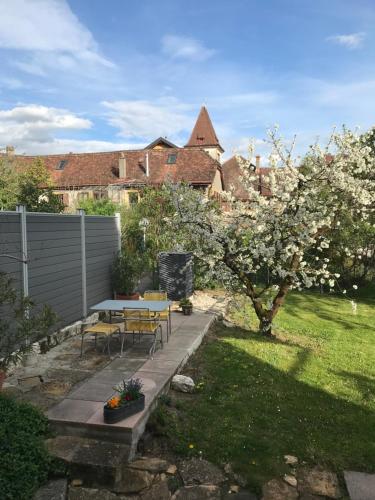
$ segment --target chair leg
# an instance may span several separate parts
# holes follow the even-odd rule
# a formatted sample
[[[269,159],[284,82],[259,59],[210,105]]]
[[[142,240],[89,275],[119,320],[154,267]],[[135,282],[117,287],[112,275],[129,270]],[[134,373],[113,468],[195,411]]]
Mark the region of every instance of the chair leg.
[[[111,335],[108,335],[107,338],[108,353],[109,357],[111,357],[110,346],[110,341]]]
[[[149,352],[149,358],[150,356],[152,360],[153,358],[154,352],[155,352],[157,336],[157,335],[156,331],[154,335],[154,340]]]
[[[84,338],[84,334],[82,334],[81,337],[81,349],[80,356],[82,359],[83,353],[83,346]]]
[[[125,334],[120,334],[121,336],[121,346],[120,357],[124,356],[123,355],[123,349],[125,338]]]

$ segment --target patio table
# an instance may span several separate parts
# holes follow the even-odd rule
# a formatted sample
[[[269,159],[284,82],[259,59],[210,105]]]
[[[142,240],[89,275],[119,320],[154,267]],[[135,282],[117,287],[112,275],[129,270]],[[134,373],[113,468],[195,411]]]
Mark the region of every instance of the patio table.
[[[110,321],[112,321],[112,312],[121,312],[125,309],[149,309],[150,312],[158,313],[164,311],[168,308],[169,314],[169,330],[171,333],[171,311],[172,301],[136,300],[106,300],[94,305],[89,309],[97,311],[109,311],[110,315]]]

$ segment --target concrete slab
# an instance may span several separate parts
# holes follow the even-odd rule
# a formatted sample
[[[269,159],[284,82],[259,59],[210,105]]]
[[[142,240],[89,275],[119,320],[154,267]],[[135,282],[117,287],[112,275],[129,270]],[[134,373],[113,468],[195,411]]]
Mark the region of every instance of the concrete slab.
[[[52,408],[48,412],[48,419],[53,420],[61,421],[80,422],[84,423],[100,408],[102,408],[102,403],[89,401],[79,400],[65,399],[59,403],[59,404]]]
[[[131,371],[135,371],[142,366],[144,362],[149,358],[143,352],[141,357],[135,359],[129,355],[128,351],[122,358],[117,358],[107,365],[103,370],[116,370],[123,371],[121,370]]]
[[[92,401],[103,402],[110,398],[114,392],[113,387],[114,384],[110,385],[109,383],[102,384],[96,381],[92,381],[90,378],[89,382],[84,384],[76,390],[71,393],[67,397],[68,399],[73,400]]]
[[[344,471],[344,476],[346,484],[349,494],[351,500],[375,500],[375,474],[369,474],[360,472],[350,471]]]

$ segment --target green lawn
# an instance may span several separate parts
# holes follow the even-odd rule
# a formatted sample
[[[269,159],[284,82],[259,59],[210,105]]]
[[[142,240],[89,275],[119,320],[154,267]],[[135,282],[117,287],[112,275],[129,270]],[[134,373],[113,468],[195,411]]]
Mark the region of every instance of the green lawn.
[[[177,410],[171,411],[169,416],[170,436],[174,447],[180,452],[199,454],[219,464],[230,462],[254,487],[258,487],[268,479],[282,474],[285,470],[283,455],[292,454],[309,463],[323,465],[340,472],[345,468],[375,472],[375,301],[365,300],[358,302],[357,314],[353,315],[350,301],[341,298],[311,293],[293,293],[287,299],[287,303],[276,319],[277,338],[273,340],[263,339],[247,328],[256,325],[254,314],[248,306],[232,312],[232,318],[239,327],[226,329],[220,322],[190,363],[186,371],[202,384],[197,393],[178,402]]]

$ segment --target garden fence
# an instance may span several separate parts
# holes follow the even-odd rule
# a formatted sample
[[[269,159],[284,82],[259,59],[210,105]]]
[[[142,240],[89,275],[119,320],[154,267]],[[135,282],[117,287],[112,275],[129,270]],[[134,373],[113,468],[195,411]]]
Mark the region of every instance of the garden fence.
[[[92,305],[111,296],[110,268],[116,253],[121,249],[120,216],[88,216],[82,211],[75,215],[65,214],[34,213],[26,212],[25,207],[19,205],[16,212],[8,212],[0,211],[0,271],[8,273],[11,277],[15,288],[25,296],[29,296],[36,304],[48,304],[59,317],[59,328],[86,317]]]

